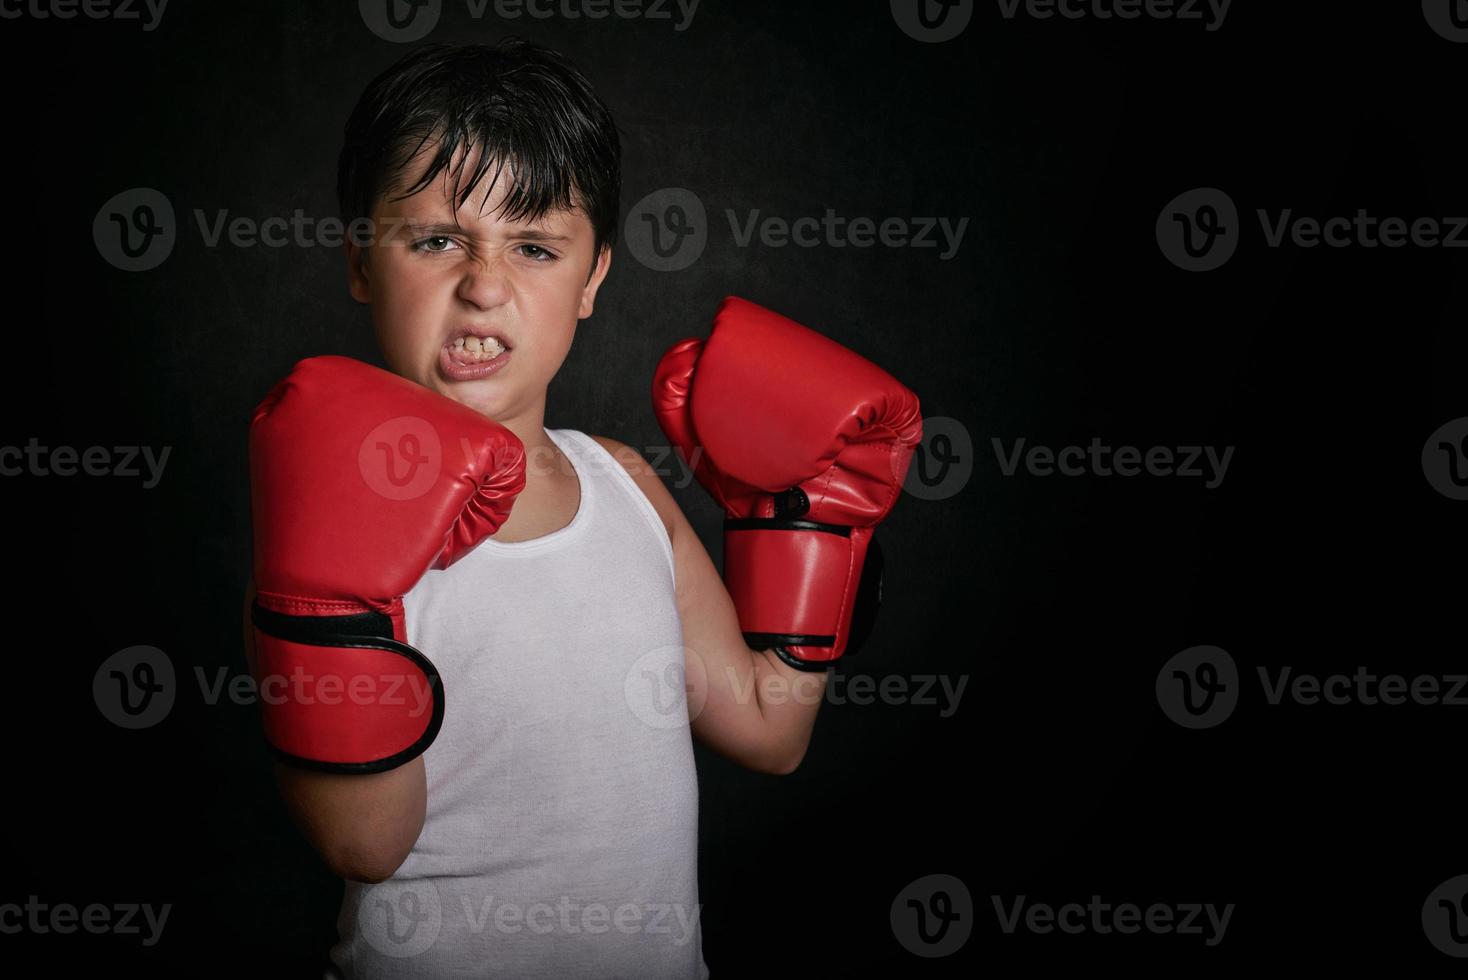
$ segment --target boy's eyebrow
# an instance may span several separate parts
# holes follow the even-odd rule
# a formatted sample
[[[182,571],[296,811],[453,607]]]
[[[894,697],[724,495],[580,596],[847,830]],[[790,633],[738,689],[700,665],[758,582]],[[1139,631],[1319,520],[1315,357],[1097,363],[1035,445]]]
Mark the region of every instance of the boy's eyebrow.
[[[438,235],[461,234],[465,231],[462,226],[446,223],[421,223],[409,221],[404,223],[413,235]],[[564,243],[570,240],[569,236],[551,233],[532,226],[522,225],[510,232],[508,237],[522,238],[538,241]]]

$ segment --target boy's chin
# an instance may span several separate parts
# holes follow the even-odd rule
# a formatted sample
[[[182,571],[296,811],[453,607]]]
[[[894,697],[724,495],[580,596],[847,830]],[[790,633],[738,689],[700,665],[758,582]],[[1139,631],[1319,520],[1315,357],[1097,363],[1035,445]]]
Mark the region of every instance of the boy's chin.
[[[460,403],[482,415],[494,419],[505,412],[505,391],[502,386],[491,381],[445,382],[440,379],[436,379],[431,387],[452,400]]]

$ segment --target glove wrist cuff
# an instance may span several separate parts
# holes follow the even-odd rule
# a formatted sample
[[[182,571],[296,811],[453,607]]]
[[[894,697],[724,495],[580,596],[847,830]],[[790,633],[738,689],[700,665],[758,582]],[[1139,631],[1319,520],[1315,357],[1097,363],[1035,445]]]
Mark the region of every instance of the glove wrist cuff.
[[[394,617],[370,610],[341,615],[301,616],[269,609],[256,600],[251,611],[256,641],[256,674],[265,738],[278,759],[297,768],[341,774],[369,774],[393,770],[423,753],[438,735],[444,715],[443,685],[435,667],[419,650],[394,638]]]
[[[842,653],[845,618],[849,615],[849,580],[856,554],[851,527],[794,518],[727,518],[724,523],[724,580],[734,604],[747,645],[759,649],[774,648],[783,661],[801,669],[822,670]],[[789,647],[802,648],[797,655]]]

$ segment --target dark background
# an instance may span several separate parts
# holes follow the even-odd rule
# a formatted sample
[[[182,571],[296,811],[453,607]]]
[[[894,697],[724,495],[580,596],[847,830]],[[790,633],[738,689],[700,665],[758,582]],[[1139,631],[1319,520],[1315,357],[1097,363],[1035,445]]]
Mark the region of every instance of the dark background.
[[[1013,965],[1163,965],[1199,972],[1275,963],[1462,969],[1427,941],[1419,915],[1431,890],[1468,869],[1461,815],[1464,707],[1266,704],[1254,672],[1437,674],[1463,672],[1462,578],[1453,562],[1468,506],[1432,489],[1420,460],[1429,433],[1468,412],[1463,383],[1464,250],[1266,247],[1253,211],[1443,218],[1464,214],[1461,95],[1468,48],[1434,34],[1417,5],[1234,4],[1220,31],[1180,20],[1006,19],[988,2],[954,41],[922,44],[899,29],[886,3],[703,2],[687,31],[649,19],[474,19],[452,1],[428,41],[473,41],[517,33],[566,52],[612,106],[625,136],[624,210],[659,187],[688,187],[709,209],[708,249],[684,272],[652,272],[620,245],[599,302],[550,391],[546,425],[609,435],[646,451],[665,442],[648,404],[652,367],[670,342],[706,332],[720,297],[733,292],[788,314],[872,358],[920,395],[925,416],[955,419],[973,441],[964,488],[938,501],[906,493],[880,531],[887,557],[885,603],[870,645],[841,668],[847,675],[969,678],[956,714],[917,704],[825,704],[803,767],[790,777],[759,776],[698,748],[703,942],[713,976],[959,975]],[[250,554],[245,428],[255,402],[299,357],[338,352],[380,364],[366,309],[350,301],[337,249],[205,246],[192,213],[331,217],[340,128],[366,81],[409,49],[373,36],[352,3],[172,2],[156,31],[121,20],[0,20],[7,126],[5,445],[173,447],[159,486],[113,477],[5,477],[11,624],[2,902],[173,904],[159,944],[119,935],[5,935],[0,956],[183,976],[320,976],[342,889],[298,834],[276,794],[254,704],[204,703],[194,670],[244,675],[239,619]],[[1085,903],[1095,893],[1108,902],[1237,904],[1223,943],[1180,935],[1004,934],[990,899]],[[1003,475],[990,440],[1037,445],[1235,446],[1226,480]],[[961,249],[736,246],[723,212],[968,219]],[[1223,188],[1244,216],[1238,253],[1216,272],[1186,273],[1163,257],[1153,227],[1166,202],[1195,186]],[[1240,707],[1219,727],[1185,731],[1161,712],[1153,683],[1168,657],[1198,643],[1224,647],[1244,674]],[[139,643],[163,649],[178,672],[178,700],[165,721],[139,732],[113,726],[92,699],[92,677],[107,656]],[[124,273],[99,256],[90,228],[104,201],[133,186],[159,189],[179,214],[177,245],[157,269]],[[911,881],[938,872],[961,878],[972,896],[973,935],[955,955],[924,960],[904,950],[888,921],[893,900]],[[718,562],[720,511],[694,483],[673,492]]]

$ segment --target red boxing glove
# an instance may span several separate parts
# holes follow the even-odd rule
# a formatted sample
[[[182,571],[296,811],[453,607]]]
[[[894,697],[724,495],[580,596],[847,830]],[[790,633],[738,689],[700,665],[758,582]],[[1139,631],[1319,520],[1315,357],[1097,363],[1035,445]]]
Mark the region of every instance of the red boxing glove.
[[[653,383],[654,410],[665,433],[693,467],[696,478],[724,508],[724,577],[747,644],[757,649],[772,648],[787,663],[804,670],[822,670],[866,639],[880,599],[882,560],[872,532],[894,505],[922,429],[918,397],[880,368],[824,336],[749,301],[730,296],[723,301],[707,341],[692,338],[675,343],[661,358]]]
[[[445,701],[439,676],[430,660],[407,643],[402,598],[429,568],[444,569],[502,526],[525,482],[524,445],[510,430],[459,403],[387,371],[341,356],[302,359],[256,408],[249,433],[256,596],[252,614],[265,737],[278,757],[298,767],[337,773],[376,773],[400,766],[427,750],[441,727]]]

